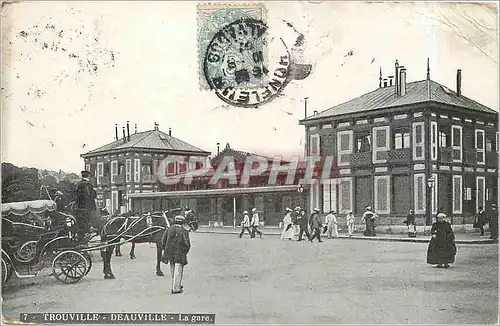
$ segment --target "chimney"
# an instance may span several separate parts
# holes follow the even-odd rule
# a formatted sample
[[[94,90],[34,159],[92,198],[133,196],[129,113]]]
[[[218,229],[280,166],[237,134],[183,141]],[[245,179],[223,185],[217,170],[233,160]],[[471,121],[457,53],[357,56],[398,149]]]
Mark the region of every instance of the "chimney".
[[[135,124],[135,134],[137,134],[137,124]]]
[[[217,155],[219,155],[220,151],[220,144],[221,143],[217,142]]]
[[[119,125],[115,124],[115,139],[118,140],[119,139],[118,136],[118,127],[117,126]]]
[[[462,78],[461,69],[459,69],[457,70],[456,83],[457,83],[456,88],[456,94],[459,98],[461,95],[461,80]]]
[[[399,64],[397,59],[396,58],[395,65],[395,92],[396,96],[399,96],[400,93],[399,88],[400,85],[399,80]]]
[[[388,76],[389,82],[389,86],[393,86],[393,82],[394,76]]]
[[[307,119],[307,103],[308,97],[305,97],[304,100],[304,107],[305,119]]]
[[[126,140],[125,127],[122,127],[123,135],[123,143],[126,143]]]
[[[168,133],[170,137],[172,135],[171,130],[171,128],[169,128],[169,133]]]
[[[127,121],[127,141],[130,141],[130,134],[129,125],[129,121]]]
[[[382,86],[382,67],[380,67],[379,74],[379,88],[383,87]]]
[[[313,113],[315,117],[318,113],[318,112],[316,109]]]
[[[400,90],[400,96],[404,96],[406,93],[406,68],[402,67],[400,70]]]

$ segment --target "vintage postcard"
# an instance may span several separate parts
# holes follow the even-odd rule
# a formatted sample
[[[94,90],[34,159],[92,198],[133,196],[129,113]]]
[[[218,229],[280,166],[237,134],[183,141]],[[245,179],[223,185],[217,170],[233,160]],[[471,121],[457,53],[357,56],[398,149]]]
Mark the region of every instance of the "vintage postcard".
[[[498,3],[492,2],[229,1],[1,1],[1,239],[1,324],[498,324],[498,155],[500,146],[498,104]]]

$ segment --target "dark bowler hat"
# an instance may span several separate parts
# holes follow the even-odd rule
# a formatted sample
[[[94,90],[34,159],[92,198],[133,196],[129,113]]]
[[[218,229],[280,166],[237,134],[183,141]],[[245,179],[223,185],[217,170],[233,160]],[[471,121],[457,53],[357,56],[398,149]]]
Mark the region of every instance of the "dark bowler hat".
[[[86,177],[90,177],[91,175],[91,173],[90,172],[85,170],[86,171],[81,171],[81,176],[85,178]]]

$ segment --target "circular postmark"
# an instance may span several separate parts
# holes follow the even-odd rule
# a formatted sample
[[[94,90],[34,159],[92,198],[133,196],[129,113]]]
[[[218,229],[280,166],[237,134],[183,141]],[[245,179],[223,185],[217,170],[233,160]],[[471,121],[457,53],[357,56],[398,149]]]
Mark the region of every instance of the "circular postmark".
[[[289,51],[283,41],[279,38],[270,36],[266,25],[260,20],[248,18],[238,20],[225,26],[215,34],[208,46],[205,55],[203,67],[205,77],[210,87],[222,101],[234,106],[245,107],[257,107],[276,98],[289,81],[291,63]]]

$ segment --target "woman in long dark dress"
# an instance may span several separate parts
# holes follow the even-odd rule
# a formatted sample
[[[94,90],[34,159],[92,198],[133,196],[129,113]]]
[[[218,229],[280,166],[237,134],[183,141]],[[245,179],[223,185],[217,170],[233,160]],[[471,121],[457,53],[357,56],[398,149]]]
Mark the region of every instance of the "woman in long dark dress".
[[[439,213],[437,216],[437,221],[432,225],[431,232],[431,239],[429,243],[427,254],[427,263],[432,265],[437,264],[437,268],[448,268],[450,263],[454,263],[456,251],[455,237],[450,223],[443,219],[447,216],[443,213]]]

